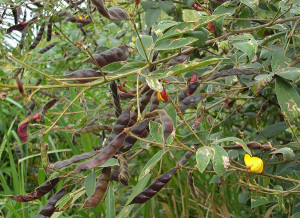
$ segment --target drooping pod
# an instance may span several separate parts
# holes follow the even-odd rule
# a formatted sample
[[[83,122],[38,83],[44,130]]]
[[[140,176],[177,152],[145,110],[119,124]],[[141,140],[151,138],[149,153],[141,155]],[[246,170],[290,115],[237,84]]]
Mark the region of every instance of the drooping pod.
[[[113,21],[116,21],[125,20],[129,19],[129,15],[128,15],[127,11],[120,7],[116,7],[116,6],[109,8],[106,7],[105,2],[104,0],[92,0],[93,3],[96,7],[99,13],[103,16]]]
[[[191,106],[195,104],[200,100],[202,99],[202,95],[200,94],[196,95],[190,96],[186,98],[179,103],[180,109],[182,111]]]
[[[90,158],[94,156],[99,152],[96,151],[91,151],[93,152],[89,152],[78,155],[73,156],[72,158],[67,160],[55,162],[54,164],[50,164],[50,168],[60,169],[64,167],[68,166],[72,164],[80,161],[83,160]]]
[[[47,41],[51,41],[52,33],[52,17],[50,17],[48,22],[47,29]]]
[[[182,165],[186,164],[188,160],[188,159],[195,153],[191,151],[187,151],[180,161],[176,164],[178,165]],[[194,149],[195,149],[197,148],[199,144],[195,144],[191,147]]]
[[[233,75],[250,75],[255,74],[255,72],[251,70],[245,69],[236,69],[235,68],[228,70],[224,70],[219,73],[215,73],[210,76],[206,81],[210,81],[218,78],[225,77]]]
[[[84,162],[78,165],[74,172],[77,173],[81,172],[82,171],[95,168],[100,166],[105,163],[108,159],[113,157],[120,148],[122,145],[124,141],[127,134],[123,132],[113,139],[107,146],[103,148],[102,152],[95,157],[91,160]]]
[[[178,98],[179,102],[183,100],[187,97],[191,95],[195,92],[199,85],[199,83],[198,82],[194,82],[190,84],[189,84],[188,88],[184,89],[183,91],[178,94]]]
[[[174,167],[176,168],[174,168],[163,174],[157,179],[149,186],[136,196],[130,203],[131,204],[137,203],[139,204],[144,203],[150,199],[162,189],[171,179],[174,174],[178,168]]]
[[[174,129],[174,125],[172,120],[167,113],[163,110],[162,110],[159,112],[160,116],[160,120],[162,124],[163,128],[164,140],[166,142],[169,136],[173,133]]]
[[[60,178],[58,177],[56,178],[55,178],[42,184],[42,185],[36,188],[34,192],[29,193],[26,195],[16,195],[8,196],[12,199],[19,202],[23,202],[32,201],[36,199],[39,199],[52,190],[60,180]]]
[[[132,128],[131,133],[141,138],[146,138],[149,132],[149,121],[147,120],[145,120],[141,122],[134,127]],[[125,139],[125,140],[121,148],[120,147],[120,152],[126,152],[130,150],[132,146],[136,143],[137,139],[134,137],[130,135],[128,135]]]
[[[88,197],[84,204],[83,207],[95,207],[103,200],[108,187],[109,181],[110,181],[111,169],[110,167],[107,167],[103,168],[98,180],[97,181],[95,191],[92,196]]]
[[[120,98],[118,93],[118,89],[117,85],[115,81],[111,81],[110,85],[110,89],[111,89],[114,101],[115,109],[115,113],[117,118],[118,117],[121,115],[122,111],[121,103],[120,102]]]
[[[126,186],[128,186],[129,182],[129,173],[128,164],[126,158],[122,156],[119,156],[118,158],[119,166],[114,166],[114,167],[111,178],[112,180],[119,181]]]
[[[30,24],[26,24],[22,30],[22,32],[20,41],[19,46],[21,51],[22,50],[24,46],[24,42],[28,28],[29,28]]]
[[[56,210],[56,206],[55,206],[58,201],[64,196],[66,191],[66,187],[63,187],[63,188],[50,198],[46,204],[39,213],[39,214],[34,217],[37,218],[43,218],[48,217],[50,218],[55,211]]]
[[[54,42],[52,43],[51,43],[45,47],[40,50],[39,53],[42,54],[48,51],[54,47],[58,42]]]
[[[120,45],[122,46],[115,47],[111,49],[107,50],[100,54],[93,54],[94,59],[95,59],[100,67],[102,67],[108,64],[119,61],[124,61],[129,57],[132,52],[127,45]],[[86,61],[93,64],[96,64],[92,58],[90,58]]]
[[[34,42],[30,45],[29,49],[33,49],[38,45],[42,38],[44,31],[45,27],[45,23],[44,21],[40,28],[36,38]]]
[[[91,82],[97,80],[97,79],[102,77],[102,75],[101,73],[96,70],[98,69],[93,68],[89,68],[84,70],[79,70],[75,71],[70,74],[66,75],[66,78],[73,79],[78,79],[76,80],[71,80],[74,81],[81,84]],[[91,79],[88,78],[92,77],[91,78]]]
[[[194,197],[195,198],[197,199],[198,197],[199,196],[194,184],[193,174],[192,171],[189,171],[188,174],[188,179],[187,179],[190,190],[190,191]]]

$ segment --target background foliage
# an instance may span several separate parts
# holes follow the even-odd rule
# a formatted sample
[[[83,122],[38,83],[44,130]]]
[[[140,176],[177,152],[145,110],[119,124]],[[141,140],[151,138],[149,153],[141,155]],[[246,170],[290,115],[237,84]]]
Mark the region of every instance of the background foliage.
[[[299,217],[300,211],[299,193],[300,189],[299,141],[300,87],[299,40],[300,0],[282,0],[273,1],[243,0],[228,1],[224,0],[134,1],[32,1],[0,1],[1,26],[0,103],[0,158],[1,162],[0,169],[0,211],[4,217],[35,217],[51,197],[65,186],[66,190],[61,200],[56,199],[51,207],[57,210],[52,217],[143,217],[243,217]],[[153,99],[165,89],[168,101],[162,97],[157,112],[149,113],[151,102],[137,118],[139,123],[150,119],[149,134],[146,138],[140,138],[130,151],[117,155],[105,162],[106,169],[118,165],[117,157],[127,157],[130,173],[128,187],[116,181],[110,181],[101,204],[95,207],[83,208],[84,201],[94,193],[97,179],[104,165],[79,173],[73,173],[79,163],[57,170],[49,170],[50,163],[56,163],[84,153],[93,152],[93,146],[102,145],[108,138],[116,122],[115,108],[130,108],[132,114],[141,110],[140,101],[147,94],[135,91],[147,86],[154,90]],[[144,204],[128,204],[153,181],[174,167],[176,171],[171,179],[160,192]],[[57,177],[61,178],[55,188],[40,198],[29,202],[15,202],[16,195],[25,195],[44,183]],[[247,172],[243,158],[247,152],[264,160],[264,172],[260,174]],[[95,64],[91,56],[122,45],[127,45],[116,60],[116,52]],[[119,86],[120,105],[113,103],[119,98],[110,86],[110,81],[115,81]],[[193,154],[186,164],[175,165],[187,151]],[[102,128],[83,134],[77,133],[87,126],[97,126]],[[28,140],[24,131],[24,124],[28,121]],[[82,71],[93,67],[88,78]],[[189,95],[194,96],[192,100],[182,103]],[[55,98],[56,104],[44,106]],[[41,118],[32,117],[39,113]],[[129,134],[130,127],[125,132]]]

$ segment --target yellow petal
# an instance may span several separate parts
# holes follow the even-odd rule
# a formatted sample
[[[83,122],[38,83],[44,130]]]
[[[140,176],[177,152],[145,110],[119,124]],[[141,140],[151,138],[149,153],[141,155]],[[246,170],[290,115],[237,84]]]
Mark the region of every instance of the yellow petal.
[[[156,95],[158,100],[161,101],[165,101],[162,96],[161,93],[157,92]]]
[[[244,159],[245,164],[249,170],[251,167],[250,158],[251,160],[251,158],[249,154],[245,154]]]
[[[262,173],[263,169],[263,163],[262,159],[261,159],[257,157],[252,157],[248,154],[245,154],[244,159],[245,164],[250,171],[253,172],[258,173]]]

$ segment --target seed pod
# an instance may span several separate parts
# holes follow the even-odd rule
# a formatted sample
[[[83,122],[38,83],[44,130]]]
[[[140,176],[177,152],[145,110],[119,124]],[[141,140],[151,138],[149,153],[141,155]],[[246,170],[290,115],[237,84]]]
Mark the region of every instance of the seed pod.
[[[117,21],[129,19],[129,16],[127,12],[123,8],[119,7],[115,7],[107,8],[105,5],[105,0],[92,0],[93,3],[96,7],[99,13],[103,16],[113,21]]]
[[[17,7],[12,9],[12,11],[14,18],[15,25],[17,25],[19,23],[19,19],[22,12],[22,10],[20,6]]]
[[[189,171],[188,174],[188,179],[187,179],[189,187],[191,192],[195,199],[196,198],[197,200],[198,196],[198,192],[197,192],[195,187],[194,184],[193,174],[192,171]]]
[[[178,165],[182,165],[186,164],[188,160],[188,159],[195,153],[191,151],[187,151],[184,156],[177,164]],[[193,148],[197,148],[199,144],[195,144],[191,147]]]
[[[114,166],[111,176],[111,180],[119,182],[119,177],[118,177],[120,173],[120,166],[116,166],[118,165]]]
[[[199,85],[197,82],[192,82],[194,83],[189,84],[188,89],[184,89],[180,94],[179,92],[178,99],[180,101],[181,101],[185,99],[187,97],[191,95],[195,92]]]
[[[60,169],[64,167],[68,166],[72,164],[80,161],[83,160],[90,158],[96,155],[97,153],[97,151],[91,151],[93,152],[89,152],[78,155],[73,156],[72,158],[67,160],[61,161],[59,161],[53,164],[50,164],[50,166],[51,168]]]
[[[147,120],[145,120],[139,123],[139,124],[132,128],[131,133],[141,138],[146,138],[149,132],[149,121]],[[125,140],[121,148],[120,149],[121,152],[126,152],[130,150],[132,146],[136,143],[137,139],[134,137],[130,135],[128,135]]]
[[[107,50],[100,54],[93,54],[94,59],[97,61],[98,65],[102,67],[108,64],[119,61],[124,61],[129,57],[132,52],[127,45],[120,45],[122,46],[115,47],[111,49]],[[91,58],[90,58],[86,61],[93,64],[95,64],[93,59]]]
[[[34,217],[37,218],[43,218],[48,217],[50,218],[54,212],[55,212],[56,208],[55,206],[58,201],[65,195],[66,187],[63,187],[63,188],[50,198],[46,204],[39,213],[39,214]]]
[[[150,199],[166,185],[171,179],[174,174],[178,168],[174,168],[163,174],[157,179],[148,187],[136,196],[130,203],[131,204],[137,203],[139,204],[144,203]]]
[[[22,142],[26,142],[28,137],[27,131],[27,127],[29,122],[27,121],[25,122],[20,124],[17,129],[17,134],[20,139]]]
[[[215,73],[210,76],[206,81],[210,81],[221,77],[225,77],[233,75],[251,75],[256,73],[251,70],[245,69],[237,69],[233,68],[235,69],[225,70],[224,70],[219,73]]]
[[[19,78],[17,77],[15,77],[17,84],[20,94],[22,94],[24,97],[25,94],[23,86]]]
[[[94,125],[96,126],[89,126],[76,131],[73,133],[76,135],[84,134],[94,132],[98,132],[102,130],[106,130],[111,131],[112,129],[108,126],[98,125]]]
[[[118,165],[119,169],[118,180],[119,181],[126,186],[128,186],[129,182],[129,173],[128,164],[126,158],[122,157],[124,156],[120,156],[118,157],[119,167]]]
[[[46,173],[47,171],[48,173],[49,160],[47,152],[49,147],[50,146],[46,143],[42,143],[41,146],[41,155],[42,165]]]
[[[90,69],[82,70],[78,70],[72,73],[67,75],[66,78],[71,78],[69,79],[75,78],[73,79],[78,78],[78,80],[72,80],[74,81],[81,84],[91,82],[96,80],[102,76],[100,72],[97,72],[97,70],[93,68],[88,68]],[[90,77],[96,77],[92,79],[87,79]]]
[[[21,31],[22,31],[20,42],[19,46],[21,51],[23,48],[24,42],[28,28],[29,28],[30,24],[25,24],[27,25],[23,26]]]
[[[45,26],[45,22],[43,22],[42,26],[40,28],[36,38],[34,42],[30,45],[29,49],[33,49],[38,45],[42,38],[44,31]]]
[[[111,173],[111,169],[110,167],[106,167],[104,168],[103,168],[96,185],[95,191],[92,196],[87,199],[84,204],[83,207],[95,207],[103,200],[108,187],[109,182]]]
[[[104,147],[108,145],[109,145],[110,142],[118,135],[123,132],[123,131],[128,125],[130,118],[130,109],[126,109],[118,118],[114,126],[111,134],[106,141],[104,145]]]
[[[201,94],[197,94],[199,95],[190,96],[184,99],[184,100],[179,103],[180,109],[182,111],[198,102],[198,101],[202,99],[202,95]]]
[[[167,63],[168,66],[173,66],[177,64],[183,63],[193,52],[194,54],[194,50],[193,50],[189,52],[176,57],[172,59],[168,62]],[[188,47],[184,49],[183,50],[183,51],[190,48],[192,47]]]
[[[17,145],[15,145],[15,149],[19,159],[23,158],[23,157],[20,147]]]
[[[151,112],[158,109],[159,107],[159,101],[156,95],[153,95],[151,101],[151,105],[149,111]]]
[[[59,98],[55,95],[47,92],[43,90],[39,90],[39,94],[40,92],[41,94],[54,99],[58,99]]]
[[[78,166],[75,171],[75,173],[78,173],[85,170],[92,169],[96,167],[98,167],[105,163],[109,158],[112,158],[122,145],[124,141],[127,134],[125,133],[121,133],[105,147],[103,149],[101,153],[99,154],[93,159],[89,161],[84,162],[78,165]]]
[[[42,112],[43,114],[47,112],[50,108],[52,108],[59,99],[54,99],[50,101],[45,104],[42,110]]]
[[[115,107],[115,111],[116,117],[119,117],[121,115],[122,111],[121,103],[120,102],[120,98],[118,94],[118,88],[116,83],[114,82],[116,81],[111,81],[110,86],[111,91],[112,91],[114,102]]]
[[[149,90],[141,99],[139,106],[140,110],[140,113],[142,113],[149,102],[150,102],[151,98],[152,95],[154,91],[153,90]],[[136,123],[138,114],[138,109],[136,108],[134,112],[131,115],[129,126],[133,126]]]
[[[47,41],[51,41],[52,33],[52,18],[51,16],[48,22],[48,25],[47,28],[48,26],[47,31]]]
[[[135,95],[129,92],[125,93],[125,92],[118,91],[119,96],[121,100],[125,100],[134,98],[135,96]]]
[[[39,53],[42,54],[48,51],[54,47],[58,42],[54,42],[52,43],[51,43],[45,47],[40,50]]]
[[[52,190],[60,180],[60,178],[55,178],[53,179],[42,184],[42,185],[35,189],[35,191],[27,194],[28,195],[16,195],[8,196],[12,199],[19,202],[23,202],[32,201],[36,199],[39,199]]]
[[[165,111],[161,110],[160,113],[160,118],[163,128],[164,137],[164,141],[166,142],[169,136],[173,133],[174,129],[174,125],[172,120],[169,116]]]

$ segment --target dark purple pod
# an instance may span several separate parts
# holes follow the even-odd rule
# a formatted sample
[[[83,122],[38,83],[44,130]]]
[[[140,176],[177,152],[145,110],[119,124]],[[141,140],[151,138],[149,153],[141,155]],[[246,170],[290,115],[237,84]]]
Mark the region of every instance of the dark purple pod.
[[[47,41],[51,41],[52,33],[52,18],[51,16],[48,22],[47,29]]]
[[[48,51],[54,47],[58,42],[54,42],[52,43],[51,43],[45,47],[40,50],[39,53],[42,54]]]
[[[118,89],[117,85],[115,81],[111,81],[110,85],[110,89],[111,89],[114,101],[115,109],[116,118],[117,117],[119,117],[122,113],[122,109],[120,101],[120,97],[118,93]]]
[[[183,91],[178,94],[178,98],[179,102],[183,100],[187,97],[191,95],[195,92],[199,85],[198,82],[194,82],[190,84],[189,83],[188,89],[184,89]]]
[[[195,153],[191,151],[187,151],[184,156],[177,164],[178,165],[182,165],[186,164],[188,160],[188,159]],[[199,144],[195,144],[191,147],[193,148],[197,148]]]
[[[174,130],[174,125],[172,120],[169,116],[165,111],[160,111],[160,120],[162,124],[163,128],[164,138],[165,143],[167,139],[173,132]]]
[[[45,27],[45,23],[44,21],[40,28],[36,38],[34,42],[30,45],[29,49],[33,49],[38,45],[42,38],[44,31]]]
[[[73,156],[72,158],[67,160],[61,161],[59,161],[53,164],[50,164],[51,167],[56,169],[60,169],[64,167],[68,166],[72,164],[80,161],[83,160],[90,158],[96,155],[97,153],[97,151],[91,151],[93,152],[89,152],[78,155]]]
[[[245,69],[236,69],[235,68],[228,70],[224,70],[219,73],[215,73],[210,76],[206,81],[210,81],[218,78],[225,77],[233,75],[251,75],[255,74],[255,72],[251,70]]]
[[[182,111],[191,106],[195,104],[200,100],[202,99],[202,95],[201,94],[197,94],[199,95],[190,96],[184,99],[184,100],[179,103],[180,109]]]
[[[137,203],[139,204],[144,203],[150,199],[166,185],[171,179],[174,174],[178,168],[174,168],[163,174],[157,179],[149,186],[134,198],[130,203],[131,204]]]
[[[66,78],[73,79],[78,78],[78,80],[71,80],[74,81],[81,84],[91,82],[97,80],[97,79],[102,77],[102,75],[101,73],[97,71],[98,70],[93,68],[89,68],[84,70],[79,70],[72,72],[72,73],[65,76]],[[93,77],[90,79],[88,78]]]
[[[29,28],[30,24],[26,24],[24,27],[23,26],[21,31],[22,31],[20,42],[19,44],[20,50],[22,50],[24,45],[24,42],[28,28]]]

